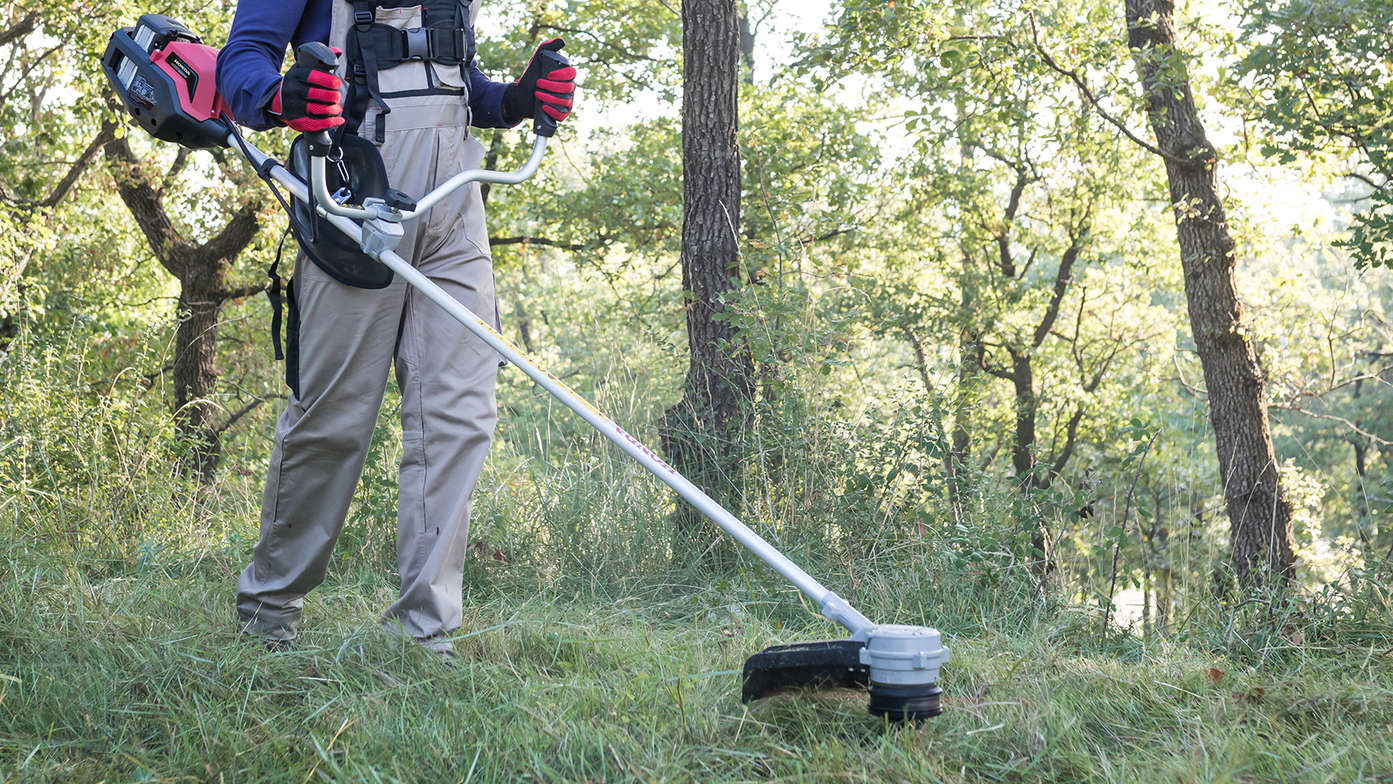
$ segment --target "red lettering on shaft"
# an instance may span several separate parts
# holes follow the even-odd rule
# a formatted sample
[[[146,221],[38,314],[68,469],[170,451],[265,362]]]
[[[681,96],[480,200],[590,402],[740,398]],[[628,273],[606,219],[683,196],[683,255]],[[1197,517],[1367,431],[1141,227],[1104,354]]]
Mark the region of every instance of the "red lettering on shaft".
[[[637,448],[643,454],[658,463],[662,468],[675,475],[678,472],[670,466],[660,457],[638,441],[620,426],[616,424],[615,429],[624,439]]]

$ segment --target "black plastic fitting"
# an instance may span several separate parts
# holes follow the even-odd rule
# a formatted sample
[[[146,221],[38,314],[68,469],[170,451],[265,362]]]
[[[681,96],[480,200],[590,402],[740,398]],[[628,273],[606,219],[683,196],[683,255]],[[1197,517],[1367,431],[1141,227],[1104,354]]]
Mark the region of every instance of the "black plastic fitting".
[[[942,713],[941,696],[943,691],[936,684],[918,685],[885,685],[872,682],[869,687],[870,698],[869,712],[873,715],[887,718],[892,723],[913,722],[917,724]]]

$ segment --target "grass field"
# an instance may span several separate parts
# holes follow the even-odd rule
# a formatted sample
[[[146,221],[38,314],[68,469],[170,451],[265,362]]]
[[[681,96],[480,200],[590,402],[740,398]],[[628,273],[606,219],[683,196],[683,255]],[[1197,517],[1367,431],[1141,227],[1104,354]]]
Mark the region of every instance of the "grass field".
[[[612,593],[567,590],[530,581],[526,569],[477,563],[471,573],[456,670],[377,628],[374,617],[394,591],[389,574],[342,563],[309,602],[299,648],[274,654],[235,634],[229,611],[236,556],[211,551],[202,557],[141,568],[25,560],[5,566],[0,634],[0,778],[16,781],[194,781],[221,782],[394,781],[892,781],[1393,782],[1393,667],[1387,638],[1298,645],[1231,658],[1193,643],[1151,647],[1128,635],[1090,643],[1083,616],[1066,610],[1033,613],[1014,626],[947,618],[953,661],[945,671],[946,713],[917,729],[889,730],[865,712],[865,696],[849,692],[785,695],[746,707],[739,702],[738,672],[746,656],[769,644],[838,636],[775,583],[696,585],[687,577],[630,584]],[[871,596],[873,615],[892,607],[907,623],[934,619],[903,616],[916,597],[882,591]]]

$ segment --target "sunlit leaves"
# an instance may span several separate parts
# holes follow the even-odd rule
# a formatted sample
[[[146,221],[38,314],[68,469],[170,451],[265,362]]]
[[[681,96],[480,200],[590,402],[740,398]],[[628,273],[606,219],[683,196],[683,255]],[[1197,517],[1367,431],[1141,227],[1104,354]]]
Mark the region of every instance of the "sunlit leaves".
[[[1255,3],[1247,8],[1247,31],[1260,42],[1241,63],[1240,71],[1252,79],[1260,97],[1256,105],[1268,135],[1262,150],[1284,164],[1313,156],[1343,162],[1344,169],[1370,186],[1367,207],[1357,216],[1351,235],[1345,243],[1359,266],[1386,266],[1393,262],[1393,219],[1389,216],[1390,180],[1393,176],[1393,125],[1389,121],[1389,107],[1393,105],[1393,47],[1388,32],[1393,26],[1393,3],[1388,0],[1343,0],[1336,2],[1293,0],[1282,5]]]

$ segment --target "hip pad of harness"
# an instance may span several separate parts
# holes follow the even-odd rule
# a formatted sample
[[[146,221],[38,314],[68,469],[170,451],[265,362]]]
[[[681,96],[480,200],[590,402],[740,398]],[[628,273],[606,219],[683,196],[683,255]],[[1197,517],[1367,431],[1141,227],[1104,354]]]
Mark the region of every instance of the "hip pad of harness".
[[[386,288],[393,281],[393,273],[389,268],[363,253],[359,245],[310,209],[305,203],[297,200],[294,205],[295,218],[292,222],[298,242],[308,258],[332,278],[346,285],[368,289]],[[360,205],[367,197],[386,198],[389,186],[386,166],[376,146],[364,138],[345,133],[338,143],[343,168],[333,162],[326,165],[326,182],[329,192],[343,198],[345,204]],[[293,143],[290,154],[289,169],[306,183],[310,182],[310,159],[306,135],[299,135]]]

